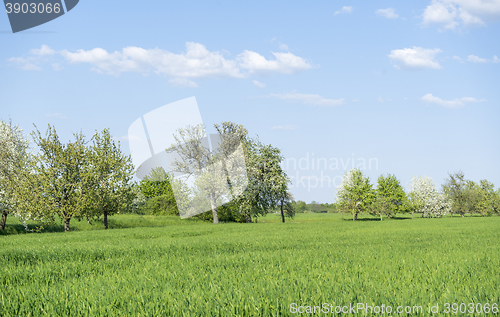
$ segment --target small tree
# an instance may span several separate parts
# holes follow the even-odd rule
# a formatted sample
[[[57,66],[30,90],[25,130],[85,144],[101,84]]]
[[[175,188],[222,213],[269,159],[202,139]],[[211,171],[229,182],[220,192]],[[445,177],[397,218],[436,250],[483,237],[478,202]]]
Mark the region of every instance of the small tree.
[[[150,174],[148,175],[141,181],[139,186],[141,194],[145,197],[147,201],[144,206],[146,213],[166,215],[180,215],[176,204],[176,200],[173,192],[171,182],[173,177],[167,173],[162,167],[158,167],[151,170]]]
[[[280,199],[288,189],[289,178],[280,165],[284,158],[278,148],[261,143],[258,139],[254,139],[246,138],[244,145],[248,179],[248,185],[241,195],[236,198],[235,202],[239,209],[239,213],[245,218],[247,222],[252,222],[252,217],[258,217],[266,214],[278,206]]]
[[[451,208],[451,204],[445,196],[437,192],[436,186],[430,177],[414,177],[410,184],[410,190],[411,196],[418,205],[419,209],[418,212],[422,212],[422,217],[434,217],[438,218],[449,213]]]
[[[218,216],[217,207],[229,201],[236,196],[240,195],[247,183],[244,152],[241,144],[247,132],[241,125],[226,122],[215,126],[219,134],[212,139],[212,150],[208,145],[209,141],[203,125],[191,126],[179,129],[178,133],[174,135],[175,143],[166,150],[170,153],[175,152],[180,157],[173,162],[173,172],[185,174],[184,178],[178,177],[177,181],[183,179],[185,186],[190,180],[194,186],[186,199],[188,206],[186,210],[180,207],[178,202],[179,211],[188,216],[200,213],[200,210],[212,209],[213,223],[218,223]],[[177,199],[178,185],[172,184]]]
[[[494,212],[500,215],[500,187],[495,193],[494,197],[493,206]]]
[[[384,204],[387,202],[391,205],[386,209],[386,214],[390,217],[394,213],[404,212],[404,208],[403,204],[405,200],[406,196],[403,188],[398,180],[395,175],[389,174],[386,176],[381,175],[378,179],[377,184],[376,193],[378,197],[383,197],[386,199],[378,201]]]
[[[452,207],[449,214],[453,217],[453,212],[457,212],[463,217],[468,207],[468,201],[471,197],[468,197],[469,192],[466,191],[466,180],[462,171],[460,171],[453,173],[449,173],[447,178],[442,186],[443,191],[447,198],[450,200]]]
[[[373,202],[368,208],[369,213],[373,215],[377,215],[380,216],[380,220],[383,221],[383,215],[387,215],[388,216],[392,214],[395,210],[396,206],[394,205],[390,199],[385,196],[377,194]]]
[[[291,193],[289,192],[284,192],[280,197],[280,210],[281,214],[282,222],[285,223],[285,215],[288,217],[293,218],[295,214],[295,208],[293,203],[293,197]]]
[[[92,209],[94,196],[91,189],[95,181],[93,167],[89,162],[88,152],[85,143],[85,137],[82,133],[74,134],[75,141],[65,144],[61,143],[54,127],[49,126],[44,137],[37,128],[32,134],[35,143],[39,149],[39,153],[29,161],[30,165],[24,171],[16,184],[15,192],[16,200],[16,213],[22,220],[32,220],[46,222],[54,222],[56,215],[63,220],[65,232],[70,230],[70,220],[74,217],[78,218],[87,216],[88,211]]]
[[[337,203],[341,210],[352,213],[353,217],[353,221],[355,221],[360,213],[368,210],[368,208],[372,203],[375,197],[375,194],[369,179],[360,169],[352,169],[344,175],[342,182],[337,192]]]
[[[487,216],[491,216],[495,211],[496,194],[494,190],[494,184],[490,182],[485,179],[479,181],[480,182],[476,188],[477,196],[478,196],[476,209],[478,213],[480,213],[483,217]]]
[[[123,211],[129,210],[132,204],[134,197],[133,189],[130,183],[133,177],[134,169],[130,156],[124,155],[120,148],[119,142],[115,143],[108,129],[104,129],[101,133],[96,132],[92,138],[93,143],[87,154],[91,168],[93,181],[90,188],[84,188],[93,196],[92,203],[92,208],[87,211],[87,217],[90,218],[103,216],[105,229],[108,229],[108,216]]]
[[[175,143],[165,150],[170,153],[175,152],[179,155],[180,159],[176,159],[173,163],[174,168],[173,172],[182,173],[186,175],[186,179],[193,176],[197,182],[196,185],[200,186],[199,191],[209,199],[213,217],[213,223],[218,223],[217,205],[217,201],[220,197],[221,193],[221,188],[224,184],[220,180],[220,175],[217,175],[217,171],[212,167],[215,162],[214,154],[209,147],[205,145],[206,135],[204,126],[202,124],[195,126],[190,126],[178,129],[178,133],[174,135]]]
[[[463,214],[462,212],[462,217],[464,217],[464,213],[469,213],[471,217],[475,213],[479,213],[479,210],[482,198],[482,192],[480,186],[475,182],[471,180],[466,180],[464,188],[465,204],[465,209]]]
[[[29,157],[28,151],[29,141],[22,133],[22,129],[17,126],[12,125],[12,122],[7,123],[0,119],[0,209],[1,215],[0,226],[0,230],[4,230],[9,212],[11,212],[15,205],[14,195],[13,191],[26,164]]]
[[[409,192],[406,196],[405,200],[403,202],[403,210],[405,210],[405,212],[411,213],[412,219],[415,212],[419,212],[423,207],[425,203],[424,202],[416,192]]]

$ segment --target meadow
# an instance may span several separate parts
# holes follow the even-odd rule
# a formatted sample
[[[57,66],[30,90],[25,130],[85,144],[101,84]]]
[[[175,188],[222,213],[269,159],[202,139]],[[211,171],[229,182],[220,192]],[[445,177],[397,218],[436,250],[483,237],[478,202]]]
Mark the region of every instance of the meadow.
[[[428,307],[439,304],[439,312],[431,316],[445,316],[445,303],[486,304],[500,303],[500,217],[447,217],[439,219],[407,218],[373,221],[371,217],[362,217],[355,222],[338,214],[299,214],[290,222],[280,224],[278,215],[271,214],[252,224],[229,223],[216,225],[194,220],[180,220],[175,217],[124,215],[111,217],[111,230],[88,230],[102,228],[99,224],[91,226],[85,222],[72,222],[75,231],[21,234],[0,236],[0,316],[286,316],[300,314],[291,312],[291,307],[321,306],[327,302],[333,308],[364,303],[374,306],[408,307],[423,306],[423,313],[391,313],[384,316],[429,316]],[[384,315],[360,311],[356,316]],[[355,315],[335,312],[326,315]]]

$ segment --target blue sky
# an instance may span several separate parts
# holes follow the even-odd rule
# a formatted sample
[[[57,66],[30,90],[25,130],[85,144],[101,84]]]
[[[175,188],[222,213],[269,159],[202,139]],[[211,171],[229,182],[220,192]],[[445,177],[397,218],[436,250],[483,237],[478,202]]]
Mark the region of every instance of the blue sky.
[[[463,170],[467,178],[477,181],[485,178],[500,186],[499,152],[500,60],[500,1],[461,0],[407,1],[327,1],[308,3],[301,1],[187,1],[179,2],[147,1],[135,2],[82,0],[72,11],[57,19],[32,29],[12,35],[7,14],[0,14],[0,119],[11,120],[30,132],[35,124],[42,130],[53,123],[63,140],[69,140],[72,132],[82,131],[90,137],[94,131],[109,127],[128,153],[127,131],[131,123],[142,115],[168,103],[195,96],[203,119],[210,132],[214,123],[229,121],[243,124],[251,134],[281,149],[286,158],[285,166],[293,182],[291,189],[296,198],[307,201],[334,202],[336,186],[345,170],[364,162],[367,174],[374,182],[380,174],[394,173],[406,186],[414,175],[430,176],[439,186],[450,171]]]

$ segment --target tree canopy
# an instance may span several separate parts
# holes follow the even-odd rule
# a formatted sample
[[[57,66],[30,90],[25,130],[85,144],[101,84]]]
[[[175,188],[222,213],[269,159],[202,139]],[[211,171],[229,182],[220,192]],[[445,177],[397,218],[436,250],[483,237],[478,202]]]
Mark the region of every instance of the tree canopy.
[[[359,169],[352,169],[343,176],[342,182],[337,191],[337,203],[342,211],[351,213],[353,216],[353,221],[355,221],[360,213],[367,211],[369,207],[372,203],[375,197],[375,193],[368,177]]]

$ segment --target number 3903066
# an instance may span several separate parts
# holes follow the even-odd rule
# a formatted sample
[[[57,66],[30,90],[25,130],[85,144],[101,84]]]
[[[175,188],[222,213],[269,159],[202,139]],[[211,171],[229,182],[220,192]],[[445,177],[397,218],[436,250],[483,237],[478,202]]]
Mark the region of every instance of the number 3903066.
[[[6,9],[7,13],[50,13],[60,13],[61,7],[59,3],[52,4],[51,2],[46,4],[42,3],[35,4],[37,3],[6,3]]]

